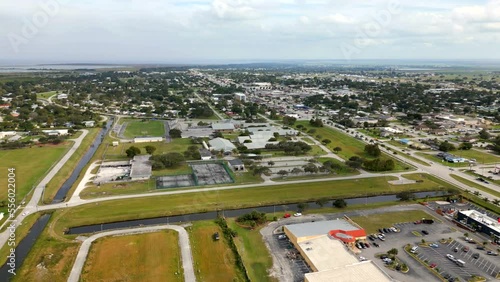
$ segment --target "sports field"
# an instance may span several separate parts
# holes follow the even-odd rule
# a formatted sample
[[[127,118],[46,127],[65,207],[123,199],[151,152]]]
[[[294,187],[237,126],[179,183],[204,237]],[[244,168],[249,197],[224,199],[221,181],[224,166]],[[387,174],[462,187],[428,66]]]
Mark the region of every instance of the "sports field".
[[[64,144],[55,146],[51,145],[42,147],[34,146],[31,148],[27,148],[11,150],[0,150],[0,171],[3,175],[0,176],[0,187],[6,187],[0,190],[0,200],[6,200],[7,194],[7,168],[15,168],[16,180],[16,196],[18,200],[22,200],[35,184],[42,180],[43,176],[47,173],[51,166],[57,162],[67,151],[72,144],[71,142],[65,142]]]
[[[161,121],[146,121],[132,120],[126,122],[126,128],[124,134],[125,138],[131,138],[143,136],[147,136],[160,137],[165,135],[164,123]]]
[[[166,230],[161,232],[124,236],[103,238],[93,243],[85,264],[80,281],[183,281],[183,275],[182,264],[180,260],[180,252],[178,244],[178,233],[172,230]]]
[[[189,230],[189,233],[193,256],[194,262],[194,268],[198,281],[210,282],[229,281],[244,281],[242,275],[237,269],[235,265],[235,258],[224,237],[220,228],[212,221],[206,221],[202,222],[195,222]],[[220,240],[216,241],[213,238],[213,234],[218,231],[220,235]]]

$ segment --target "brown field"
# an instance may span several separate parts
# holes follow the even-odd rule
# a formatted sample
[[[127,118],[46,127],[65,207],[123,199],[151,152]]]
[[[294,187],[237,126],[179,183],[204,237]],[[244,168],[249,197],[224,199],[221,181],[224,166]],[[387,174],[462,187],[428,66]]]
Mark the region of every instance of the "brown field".
[[[81,281],[183,281],[182,264],[180,261],[180,251],[178,245],[178,233],[172,230],[166,230],[161,232],[115,237],[107,237],[96,241],[92,246],[81,276]],[[180,266],[180,273],[176,274]]]
[[[197,276],[197,281],[209,282],[244,281],[241,274],[236,268],[235,263],[235,259],[233,254],[222,234],[221,229],[212,221],[206,221],[204,222],[198,222],[194,223],[192,228],[188,228],[193,255],[195,272]],[[219,232],[220,236],[220,241],[214,241],[212,236],[215,232]]]

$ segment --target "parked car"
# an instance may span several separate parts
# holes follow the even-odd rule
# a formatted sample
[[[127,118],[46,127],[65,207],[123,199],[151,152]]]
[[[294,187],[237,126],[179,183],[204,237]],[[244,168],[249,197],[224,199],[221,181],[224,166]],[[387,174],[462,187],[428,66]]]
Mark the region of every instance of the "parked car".
[[[440,246],[438,244],[434,243],[433,243],[429,245],[429,246],[433,248],[437,248]]]
[[[465,246],[461,249],[465,252],[468,252],[469,251],[469,247]]]
[[[455,260],[454,256],[450,254],[447,254],[446,257],[451,260],[453,260],[451,261]]]
[[[424,230],[422,230],[422,232],[424,235],[428,235],[430,233],[428,231]]]
[[[478,245],[476,248],[476,249],[481,250],[485,250],[485,247],[481,245]]]
[[[373,245],[373,246],[377,247],[381,246],[377,243],[376,242],[372,243]]]
[[[379,257],[382,259],[382,260],[388,258],[388,256],[384,254]]]
[[[284,218],[288,218],[291,217],[291,214],[287,213],[284,215]]]
[[[436,263],[432,263],[431,265],[430,263],[430,268],[432,269],[436,267],[438,265]]]
[[[490,255],[494,256],[498,256],[498,253],[496,253],[492,251],[487,251],[487,254]]]
[[[458,252],[459,248],[458,250],[458,247],[455,247],[454,250],[454,252]]]
[[[384,233],[383,229],[381,228],[382,229],[378,229],[379,233]]]
[[[479,253],[475,253],[471,256],[475,259],[477,259],[481,256],[480,255]]]
[[[298,212],[294,214],[294,217],[298,217],[302,216],[302,213]]]
[[[364,243],[366,248],[370,248],[370,244],[366,242]]]
[[[278,239],[283,240],[281,239],[286,239],[287,238],[286,235],[280,235],[279,234]]]

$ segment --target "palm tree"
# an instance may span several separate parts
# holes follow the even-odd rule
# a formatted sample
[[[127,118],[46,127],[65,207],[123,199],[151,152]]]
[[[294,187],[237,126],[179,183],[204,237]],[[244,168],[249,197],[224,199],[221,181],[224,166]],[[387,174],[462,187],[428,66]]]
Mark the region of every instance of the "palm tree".
[[[496,205],[500,205],[500,200],[496,199],[495,199],[491,202]]]

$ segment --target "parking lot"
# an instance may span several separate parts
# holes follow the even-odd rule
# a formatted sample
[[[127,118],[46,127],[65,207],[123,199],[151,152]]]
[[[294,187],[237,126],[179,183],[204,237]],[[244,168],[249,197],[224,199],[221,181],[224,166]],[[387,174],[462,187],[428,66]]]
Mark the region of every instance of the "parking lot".
[[[286,238],[282,239],[279,238],[280,235],[275,235],[274,238],[277,242],[279,246],[282,251],[282,255],[284,255],[289,261],[291,265],[293,273],[293,281],[295,282],[304,281],[304,274],[311,272],[311,270],[307,264],[303,259],[299,253],[294,247],[292,243]]]
[[[408,244],[414,246],[422,244],[422,239],[429,243],[437,243],[438,247],[434,248],[420,245],[417,254],[422,261],[427,261],[427,265],[435,262],[438,272],[443,275],[449,274],[461,281],[467,281],[473,275],[479,275],[490,281],[496,281],[496,275],[500,270],[500,256],[487,255],[487,250],[479,250],[475,248],[479,245],[469,243],[464,240],[464,230],[459,228],[447,219],[436,214],[435,217],[441,220],[431,224],[416,224],[412,222],[404,222],[383,226],[387,228],[393,226],[397,228],[399,232],[384,232],[385,240],[376,239],[372,240],[366,239],[370,246],[361,250],[357,256],[371,260],[396,281],[414,282],[431,281],[442,281],[429,270],[427,266],[405,252],[404,246]],[[277,259],[277,263],[273,269],[280,281],[303,281],[304,274],[310,271],[302,259],[290,259],[286,254],[294,250],[287,240],[278,239],[277,231],[279,226],[292,223],[326,220],[337,218],[343,214],[319,214],[281,220],[270,225],[268,229],[262,229],[265,240],[268,244],[273,257]],[[409,272],[405,274],[399,271],[389,269],[378,256],[387,252],[395,247],[398,251],[398,259],[409,267]],[[362,211],[368,214],[410,209],[419,209],[426,210],[431,214],[433,212],[422,206],[416,205],[411,207],[393,207],[370,211]],[[463,268],[447,258],[445,254],[450,254],[466,263]],[[359,215],[360,210],[344,213],[351,217]],[[468,253],[461,251],[464,245],[470,248]],[[486,245],[489,249],[495,251],[498,246]],[[469,234],[479,242],[477,234]],[[479,253],[478,259],[473,258],[473,253]],[[440,244],[442,239],[446,240],[450,243]],[[456,246],[460,251],[454,252]],[[374,243],[378,244],[377,248]]]
[[[370,240],[372,247],[367,249],[363,249],[361,255],[372,260],[381,267],[385,264],[379,259],[375,258],[375,255],[386,252],[395,246],[399,252],[398,257],[404,261],[410,268],[409,274],[402,274],[395,271],[387,270],[390,275],[401,281],[439,281],[437,277],[435,276],[420,263],[406,253],[402,248],[405,244],[418,245],[423,238],[426,242],[435,242],[438,247],[434,248],[420,246],[416,254],[422,261],[426,261],[430,264],[436,264],[436,270],[442,275],[450,274],[453,277],[457,277],[462,281],[466,281],[473,275],[482,276],[490,280],[495,280],[496,275],[500,270],[500,257],[487,255],[485,250],[480,250],[476,249],[477,244],[472,244],[466,243],[463,239],[463,234],[455,231],[443,223],[435,223],[431,225],[423,224],[416,224],[408,222],[395,224],[394,226],[400,229],[400,233],[385,233],[386,240],[382,241],[378,239],[373,242]],[[461,267],[446,257],[446,254],[451,254],[457,259],[465,261],[465,266]],[[439,243],[439,239],[447,239],[451,237],[453,239],[450,243],[443,245]],[[374,242],[379,243],[380,248],[373,248]],[[473,258],[473,253],[479,253],[479,259]],[[471,249],[467,252],[463,251],[464,245]],[[423,235],[422,230],[428,231],[429,235]],[[454,248],[458,248],[458,252],[454,252]],[[421,237],[415,234],[422,235]]]

